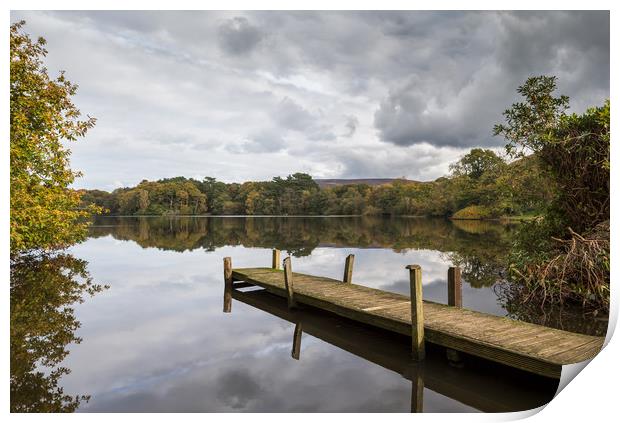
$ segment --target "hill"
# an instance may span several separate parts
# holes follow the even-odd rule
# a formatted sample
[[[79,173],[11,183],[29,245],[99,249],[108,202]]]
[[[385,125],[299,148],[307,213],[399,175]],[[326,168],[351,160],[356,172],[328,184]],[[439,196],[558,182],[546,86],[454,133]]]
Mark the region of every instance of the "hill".
[[[401,178],[362,178],[358,179],[313,179],[318,184],[320,188],[335,187],[335,186],[350,185],[365,184],[371,186],[386,185],[394,182],[398,180],[409,183],[418,183],[418,181],[409,180]]]

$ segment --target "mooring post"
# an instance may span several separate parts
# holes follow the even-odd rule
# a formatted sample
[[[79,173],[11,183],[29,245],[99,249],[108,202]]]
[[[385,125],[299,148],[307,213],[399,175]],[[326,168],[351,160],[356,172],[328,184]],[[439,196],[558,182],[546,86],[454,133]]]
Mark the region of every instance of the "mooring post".
[[[301,323],[297,322],[295,326],[294,332],[292,349],[291,354],[292,358],[299,360],[300,356],[301,341],[302,335],[302,327]]]
[[[280,250],[276,249],[273,249],[272,254],[272,268],[275,269],[279,269],[280,257]]]
[[[422,284],[422,276],[421,267],[418,265],[409,265],[405,268],[409,269],[410,275],[411,314],[412,354],[412,358],[416,361],[422,361],[425,357],[424,328],[423,307]]]
[[[293,295],[293,279],[291,265],[291,256],[284,258],[284,273],[285,285],[287,292],[288,305],[289,309],[295,307],[296,305]]]
[[[225,257],[224,260],[224,283],[225,281],[224,297],[223,312],[227,313],[231,313],[232,294],[233,282],[231,257]]]
[[[462,307],[462,292],[461,271],[460,267],[449,267],[448,272],[448,305],[460,308]],[[461,368],[463,367],[463,363],[462,358],[459,352],[450,348],[446,348],[446,356],[450,365],[454,367]]]
[[[352,275],[354,260],[355,256],[353,254],[349,254],[346,259],[345,262],[344,274],[343,281],[345,283],[352,283]]]
[[[450,267],[448,270],[448,305],[456,307],[462,307],[462,290],[461,275],[461,271],[460,267]]]

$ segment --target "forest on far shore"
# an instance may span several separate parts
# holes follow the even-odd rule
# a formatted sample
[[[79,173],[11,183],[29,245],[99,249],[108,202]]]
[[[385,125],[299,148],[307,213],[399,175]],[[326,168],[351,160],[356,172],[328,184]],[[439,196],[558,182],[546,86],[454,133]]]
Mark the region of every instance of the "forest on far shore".
[[[395,215],[442,216],[458,218],[483,219],[518,216],[532,216],[538,214],[553,195],[553,182],[544,175],[535,155],[526,156],[509,163],[491,150],[473,149],[450,167],[450,174],[429,182],[398,180],[383,185],[352,184],[321,187],[308,174],[296,173],[285,178],[275,177],[270,181],[235,183],[225,183],[208,176],[201,181],[191,178],[179,177],[150,181],[144,180],[134,187],[116,189],[112,193],[101,190],[84,190],[81,197],[84,204],[93,204],[103,207],[106,213],[114,215],[200,215],[204,214],[223,215]]]

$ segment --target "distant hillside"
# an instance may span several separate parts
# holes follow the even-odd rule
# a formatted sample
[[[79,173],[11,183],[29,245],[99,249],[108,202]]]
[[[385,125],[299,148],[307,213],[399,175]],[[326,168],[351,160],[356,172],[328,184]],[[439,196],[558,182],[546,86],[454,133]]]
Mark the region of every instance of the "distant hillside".
[[[389,184],[393,182],[398,180],[409,183],[418,183],[418,181],[409,180],[400,178],[365,178],[361,179],[313,179],[318,184],[320,188],[334,187],[335,186],[345,185],[366,184],[372,186],[382,185]]]

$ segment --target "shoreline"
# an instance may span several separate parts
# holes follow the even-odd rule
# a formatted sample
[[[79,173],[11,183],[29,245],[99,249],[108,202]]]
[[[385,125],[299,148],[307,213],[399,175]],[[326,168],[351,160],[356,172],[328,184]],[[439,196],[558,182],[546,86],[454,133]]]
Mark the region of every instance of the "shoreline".
[[[332,218],[355,217],[367,218],[377,217],[398,218],[437,219],[441,219],[453,221],[472,221],[513,222],[521,222],[534,220],[539,216],[505,216],[493,218],[458,218],[442,216],[412,215],[365,215],[361,214],[341,215],[223,215],[219,214],[215,215],[208,214],[192,215],[173,214],[161,215],[113,215],[108,214],[93,216],[93,218],[111,218],[115,217],[132,218],[142,217],[145,218],[152,218],[165,217],[172,218],[189,217],[194,218],[215,217],[222,218],[226,217],[233,218]]]

